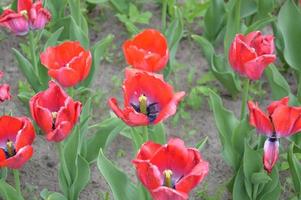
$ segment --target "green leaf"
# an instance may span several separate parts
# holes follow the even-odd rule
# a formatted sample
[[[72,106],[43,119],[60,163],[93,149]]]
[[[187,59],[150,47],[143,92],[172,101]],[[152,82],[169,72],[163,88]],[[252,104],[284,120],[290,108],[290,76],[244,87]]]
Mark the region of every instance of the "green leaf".
[[[256,0],[241,0],[241,9],[240,7],[241,18],[244,18],[249,16],[255,13],[256,13],[257,9],[257,5],[255,1]]]
[[[267,0],[261,1],[263,0],[255,0],[257,1],[257,5],[258,13],[259,17],[257,18],[261,18],[265,17],[274,10],[275,6],[275,0]]]
[[[208,101],[213,112],[216,126],[218,130],[219,136],[220,141],[222,145],[222,153],[226,162],[231,166],[234,168],[240,163],[240,160],[238,160],[237,154],[234,149],[231,140],[232,135],[239,122],[231,111],[227,110],[223,105],[221,98],[213,91],[209,88],[203,87],[204,88],[200,88],[200,92],[205,95],[209,97]]]
[[[256,151],[250,148],[246,141],[245,144],[245,148],[243,160],[243,166],[244,176],[245,176],[247,180],[251,182],[253,174],[259,172],[263,169],[262,158],[262,153],[258,151]]]
[[[52,21],[56,22],[60,20],[64,15],[65,8],[67,7],[66,4],[67,4],[67,0],[47,0],[49,1],[44,1],[48,3],[44,6],[46,7],[50,10],[52,17]],[[55,28],[52,30],[56,30]]]
[[[294,148],[294,144],[293,142],[290,146],[287,158],[289,165],[289,167],[291,175],[293,182],[294,187],[296,194],[300,195],[301,193],[301,164],[294,154],[293,150]]]
[[[273,192],[277,194],[278,194],[279,197],[279,191],[277,191],[277,187],[278,188],[280,184],[279,179],[279,175],[277,167],[278,166],[274,166],[272,173],[270,175],[271,181],[264,185],[260,185],[257,195],[257,199],[265,200],[267,197],[267,200],[274,200],[270,198],[268,198],[269,196],[274,197],[275,194],[273,194]],[[280,199],[278,198],[273,198],[276,199]]]
[[[264,172],[255,172],[257,173],[253,173],[251,177],[251,182],[254,184],[265,184],[271,181],[272,179]]]
[[[94,4],[100,4],[105,3],[109,0],[85,0],[88,2]]]
[[[244,146],[244,142],[246,138],[250,138],[248,136],[250,135],[250,131],[254,129],[249,125],[249,120],[245,118],[244,120],[240,121],[237,127],[235,127],[234,132],[233,132],[231,140],[233,145],[233,148],[235,148],[235,150],[239,155],[239,157],[241,157],[243,156],[245,147]]]
[[[234,73],[226,63],[225,65],[224,58],[221,56],[213,55],[211,62],[211,67],[212,71],[215,76],[227,90],[229,92],[233,95],[234,95],[240,92],[241,88],[240,83],[240,81]]]
[[[85,156],[86,160],[90,163],[95,161],[98,155],[99,149],[105,149],[112,140],[114,138],[126,127],[126,124],[121,120],[118,118],[114,117],[106,120],[92,127],[96,129],[96,131],[93,136],[86,141],[86,146],[87,152]]]
[[[276,17],[272,16],[267,16],[269,17],[261,18],[257,21],[251,24],[244,32],[244,34],[247,34],[254,31],[259,30],[271,23],[276,21]]]
[[[198,142],[198,145],[197,143],[196,148],[200,151],[203,149],[208,140],[208,136],[205,137],[205,138]]]
[[[17,191],[11,186],[3,180],[0,180],[0,196],[7,200],[24,200],[22,196],[19,196]]]
[[[34,90],[36,92],[40,91],[41,87],[41,85],[38,78],[34,72],[32,64],[16,49],[12,48],[14,49],[12,49],[18,62],[18,66],[22,73],[26,78],[28,82],[29,82],[31,86]]]
[[[123,14],[127,14],[129,9],[129,1],[125,0],[109,0],[111,4],[118,12]]]
[[[225,17],[225,11],[224,4],[224,0],[212,0],[210,5],[205,14],[204,19],[205,37],[209,39],[207,40],[214,41],[215,41],[219,33],[222,29],[224,25]]]
[[[127,200],[140,199],[138,195],[139,195],[139,191],[137,188],[127,176],[127,175],[115,166],[107,159],[103,153],[102,148],[99,152],[97,163],[98,168],[105,179],[109,185],[112,191],[115,200]]]
[[[236,174],[233,190],[233,200],[251,200],[248,195],[245,188],[245,179],[243,171],[243,167],[241,166],[238,171],[237,176]]]
[[[193,35],[191,36],[194,41],[201,46],[201,47],[203,51],[203,53],[209,63],[211,63],[212,58],[215,53],[214,47],[213,46],[205,37],[196,35]]]
[[[111,45],[114,38],[114,36],[110,34],[108,36],[103,39],[99,41],[91,48],[92,58],[92,64],[89,75],[80,85],[86,87],[88,87],[92,82],[96,73],[96,71],[99,67],[100,62],[105,54],[110,45]]]
[[[272,91],[272,98],[276,100],[277,100],[286,96],[289,96],[290,92],[291,93],[289,85],[286,80],[277,69],[275,66],[275,65],[272,64],[264,70],[266,71],[264,72],[267,78],[267,79]]]
[[[301,21],[301,11],[299,7],[295,4],[293,0],[287,0],[285,4],[282,7],[279,13],[278,18],[278,26],[280,31],[281,31],[283,38],[285,47],[284,48],[284,55],[285,59],[290,66],[294,69],[298,71],[301,71],[301,58],[300,54],[301,50],[301,25],[300,27]]]
[[[56,192],[51,192],[46,189],[43,189],[40,194],[41,197],[45,200],[67,200],[67,198],[61,194]]]
[[[44,51],[47,47],[51,46],[55,46],[57,44],[58,40],[64,29],[64,27],[59,28],[56,32],[55,32],[51,34],[51,35],[46,42],[44,46]]]

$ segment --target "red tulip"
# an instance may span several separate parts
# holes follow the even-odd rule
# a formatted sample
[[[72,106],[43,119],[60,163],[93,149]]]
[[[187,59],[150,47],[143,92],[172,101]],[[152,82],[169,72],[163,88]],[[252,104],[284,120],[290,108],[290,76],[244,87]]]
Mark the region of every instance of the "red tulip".
[[[11,99],[10,90],[10,86],[7,84],[0,84],[0,102],[5,102],[3,101],[9,100]]]
[[[127,124],[130,126],[139,126],[152,124],[156,124],[166,119],[171,115],[175,114],[178,102],[185,96],[185,92],[174,93],[172,87],[164,81],[161,75],[156,75],[151,73],[129,69],[126,69],[126,79],[123,84],[124,100],[124,108],[123,110],[119,107],[116,99],[112,97],[109,101],[109,105],[116,115],[120,118]]]
[[[265,143],[264,150],[264,163],[265,169],[270,173],[278,158],[278,142],[280,137],[287,137],[301,131],[301,107],[293,107],[288,105],[289,100],[288,96],[278,101],[272,103],[267,107],[268,112],[267,114],[260,110],[260,109],[256,104],[251,101],[248,102],[248,105],[250,114],[249,119],[251,125],[257,129],[259,133],[265,134],[268,138]]]
[[[125,41],[123,45],[123,51],[128,64],[135,68],[147,71],[154,72],[159,71],[164,68],[168,61],[169,55],[168,46],[167,41],[163,34],[156,30],[152,29],[147,29],[135,36],[133,39]]]
[[[32,116],[38,125],[41,129],[46,135],[46,139],[50,141],[59,142],[65,139],[69,135],[77,121],[79,117],[81,110],[81,103],[77,101],[73,101],[72,98],[67,95],[60,86],[59,86],[53,81],[49,81],[49,87],[47,90],[40,92],[31,98],[30,102],[30,108]]]
[[[7,167],[13,169],[19,169],[32,157],[33,151],[32,143],[33,143],[35,136],[35,132],[32,124],[28,118],[24,117],[1,116],[0,119],[0,167]]]
[[[45,25],[49,22],[51,18],[51,14],[50,13],[47,9],[43,8],[42,2],[43,1],[39,0],[34,3],[30,0],[18,0],[18,8],[17,12],[13,11],[14,10],[8,9],[4,10],[4,11],[0,17],[0,26],[6,27],[8,29],[15,34],[20,36],[22,35],[26,35],[28,32],[30,28],[34,30],[35,29],[43,29]]]
[[[137,175],[142,183],[150,192],[154,200],[184,200],[188,199],[188,194],[198,183],[202,181],[209,171],[209,163],[203,160],[198,150],[194,148],[186,148],[183,141],[179,139],[170,139],[167,145],[162,145],[149,141],[142,145],[138,153],[136,159],[132,161],[136,168]]]
[[[90,51],[86,51],[80,44],[79,42],[68,41],[56,46],[47,48],[40,56],[41,62],[48,70],[48,74],[53,78],[59,82],[63,87],[69,87],[74,86],[78,83],[86,78],[89,74],[92,62],[92,57]]]
[[[229,53],[229,61],[233,69],[243,76],[247,77],[252,80],[259,80],[265,68],[276,60],[276,56],[273,54],[274,50],[274,36],[270,35],[263,36],[261,32],[257,31],[249,33],[245,36],[241,34],[237,34],[230,48]]]

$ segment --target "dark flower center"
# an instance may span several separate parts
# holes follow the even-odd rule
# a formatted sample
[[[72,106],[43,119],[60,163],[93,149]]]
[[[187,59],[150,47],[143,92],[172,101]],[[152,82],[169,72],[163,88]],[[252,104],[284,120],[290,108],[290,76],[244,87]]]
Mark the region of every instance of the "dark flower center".
[[[131,103],[131,105],[135,110],[137,112],[145,114],[148,118],[150,122],[153,122],[156,118],[159,112],[159,104],[157,102],[149,103],[147,101],[147,97],[143,94],[138,98],[139,102],[139,105],[137,105],[133,103]]]
[[[272,134],[273,135],[268,138],[268,139],[270,142],[274,142],[278,141],[278,139],[275,132]]]
[[[52,117],[52,130],[55,130],[56,126],[55,128],[55,124],[57,116],[57,112],[53,112],[51,113]]]
[[[16,152],[13,142],[11,140],[7,140],[6,145],[6,147],[4,148],[2,146],[3,151],[4,149],[5,154],[5,155],[7,159],[14,156],[15,154],[16,156]]]

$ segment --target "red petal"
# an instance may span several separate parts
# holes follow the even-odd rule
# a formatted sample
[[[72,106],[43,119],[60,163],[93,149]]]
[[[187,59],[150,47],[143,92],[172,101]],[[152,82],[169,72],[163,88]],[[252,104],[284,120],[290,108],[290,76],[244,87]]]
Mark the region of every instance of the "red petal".
[[[166,187],[162,186],[156,189],[151,191],[152,196],[154,200],[186,200],[188,199],[188,195],[185,193]]]
[[[301,112],[301,108],[284,106],[280,106],[276,109],[275,109],[272,115],[272,118],[275,129],[276,135],[282,137],[286,137],[291,136],[291,135],[296,133],[295,131],[299,132],[301,128],[299,120],[300,122]]]
[[[206,177],[209,171],[209,163],[205,161],[201,160],[191,171],[191,172],[182,178],[176,185],[176,190],[186,193],[188,193],[198,184]]]
[[[70,122],[66,121],[62,121],[64,122],[60,122],[56,129],[50,132],[46,133],[46,139],[49,141],[57,142],[61,142],[63,140],[71,133],[73,126]]]
[[[185,94],[185,92],[178,92],[180,93],[176,93],[170,102],[161,109],[163,110],[160,111],[158,116],[153,123],[154,124],[155,124],[159,123],[163,121],[169,117],[175,114],[176,112],[177,106],[179,102],[180,101],[184,98]]]
[[[43,8],[42,2],[40,1],[36,1],[33,5],[31,9],[30,10],[29,16],[31,23],[31,28],[34,29],[43,29],[46,24],[51,20],[51,14],[47,9]]]
[[[35,133],[34,128],[31,122],[28,118],[24,117],[19,119],[22,120],[23,124],[23,126],[18,133],[16,138],[15,147],[17,152],[22,148],[25,146],[30,145],[32,144],[35,138]]]
[[[139,126],[148,125],[149,123],[149,121],[146,115],[137,112],[131,107],[127,107],[123,110],[120,109],[118,105],[117,101],[115,98],[111,98],[108,102],[110,107],[114,113],[128,125],[131,126]]]
[[[265,68],[269,66],[268,65],[272,63],[276,60],[276,56],[272,54],[268,54],[270,55],[263,55],[247,62],[243,65],[245,65],[245,75],[252,80],[259,80]]]
[[[26,10],[29,15],[30,10],[32,6],[32,0],[18,0],[18,12],[20,12]]]
[[[149,162],[147,161],[137,160],[133,160],[133,163],[136,167],[137,175],[139,179],[147,189],[151,190],[156,188],[162,185],[163,184],[163,180],[161,178],[161,174],[157,167]]]
[[[249,124],[256,128],[259,132],[268,136],[271,136],[273,132],[273,126],[268,116],[260,110],[260,108],[251,101],[248,102],[249,114]]]
[[[289,97],[285,97],[277,101],[272,102],[268,107],[267,109],[270,116],[271,115],[272,115],[275,109],[276,109],[281,106],[288,106],[289,101]]]
[[[17,134],[23,127],[23,123],[19,118],[8,116],[4,116],[0,117],[0,143],[6,143],[8,139],[14,142],[15,142]]]
[[[264,147],[264,157],[263,155],[264,168],[269,172],[267,173],[271,173],[274,165],[275,165],[278,159],[279,149],[279,143],[278,141],[272,142],[268,141],[270,140],[268,138],[265,142]]]
[[[251,45],[253,40],[258,37],[261,37],[262,35],[260,31],[253,31],[255,32],[251,32],[246,35],[247,36],[240,35],[241,38],[239,38],[247,44],[247,45]]]
[[[9,9],[6,9],[0,16],[0,26],[2,26],[8,29],[12,32],[17,35],[22,36],[27,34],[29,30],[29,25],[28,21],[23,15],[19,13],[15,13],[15,12]]]
[[[25,146],[19,150],[15,156],[8,158],[8,159],[1,162],[0,161],[0,166],[5,167],[3,166],[13,169],[18,169],[20,168],[32,157],[33,153],[33,147],[31,146]]]
[[[7,84],[0,84],[0,102],[5,102],[3,101],[9,100],[11,99],[10,88],[11,87]]]
[[[125,79],[129,79],[133,78],[136,74],[141,73],[146,73],[159,79],[163,81],[164,81],[164,78],[162,74],[151,73],[138,69],[127,67],[125,70]]]
[[[151,141],[147,141],[149,142],[144,143],[141,147],[137,155],[136,159],[144,160],[148,160],[152,158],[152,157],[162,146],[162,145],[155,143]]]

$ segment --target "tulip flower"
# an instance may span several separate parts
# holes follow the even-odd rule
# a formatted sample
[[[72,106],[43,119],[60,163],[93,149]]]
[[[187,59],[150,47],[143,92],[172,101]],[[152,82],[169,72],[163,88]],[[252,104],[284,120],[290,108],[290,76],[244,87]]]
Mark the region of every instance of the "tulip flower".
[[[11,99],[10,90],[10,86],[7,84],[0,84],[0,102],[5,102],[3,101],[9,100]]]
[[[116,115],[120,118],[127,124],[130,126],[140,126],[152,124],[156,124],[166,119],[171,115],[175,114],[178,102],[185,96],[185,92],[174,93],[173,88],[169,84],[164,81],[162,76],[146,72],[128,68],[126,71],[126,78],[123,84],[124,100],[124,109],[122,110],[119,106],[115,98],[111,98],[109,101],[109,105]]]
[[[35,132],[32,124],[28,118],[24,117],[1,116],[0,119],[0,167],[7,167],[13,169],[19,169],[32,157],[33,153],[33,149],[32,144],[35,138]]]
[[[263,158],[264,164],[265,169],[270,173],[273,167],[278,159],[279,149],[278,151],[279,143],[279,138],[284,137],[288,137],[301,131],[301,107],[293,107],[288,105],[289,100],[288,96],[284,98],[274,102],[269,105],[267,109],[269,113],[264,113],[254,102],[250,101],[248,102],[249,112],[249,121],[252,126],[256,128],[258,132],[263,134],[268,137],[264,145],[264,154]]]
[[[259,80],[265,68],[276,60],[275,54],[273,54],[274,50],[274,36],[270,35],[263,36],[261,32],[257,31],[249,33],[245,36],[241,34],[236,35],[233,42],[230,47],[229,54],[229,61],[233,69],[239,73],[239,74],[252,80]]]
[[[149,141],[143,144],[133,162],[136,168],[137,175],[142,183],[150,192],[154,200],[184,200],[188,199],[188,193],[199,183],[206,177],[209,171],[209,163],[203,160],[198,150],[194,148],[186,148],[183,141],[180,139],[170,139],[166,145],[162,145]]]
[[[48,47],[40,56],[41,62],[48,70],[48,75],[53,78],[57,81],[64,87],[69,87],[74,86],[87,77],[90,71],[91,66],[92,62],[92,57],[90,51],[86,51],[80,44],[80,42],[68,41],[56,46],[52,47]]]
[[[29,103],[30,105],[30,110],[33,118],[41,129],[45,133],[47,141],[59,142],[63,140],[69,135],[77,121],[79,117],[82,107],[80,102],[75,101],[64,92],[62,88],[53,81],[49,81],[49,88],[46,90],[38,93],[32,97]]]
[[[132,39],[125,41],[123,45],[123,51],[128,64],[135,68],[151,72],[157,72],[164,68],[168,61],[169,55],[168,46],[167,41],[163,34],[156,30],[152,29],[147,29],[137,35]]]
[[[26,35],[30,29],[30,28],[34,30],[37,29],[43,29],[46,24],[51,20],[51,15],[49,11],[47,9],[43,8],[42,2],[43,1],[39,0],[34,3],[30,0],[18,0],[18,8],[17,12],[14,11],[10,9],[5,9],[3,13],[1,14],[0,19],[0,26],[4,27],[11,31],[12,32],[17,35],[20,36]]]

